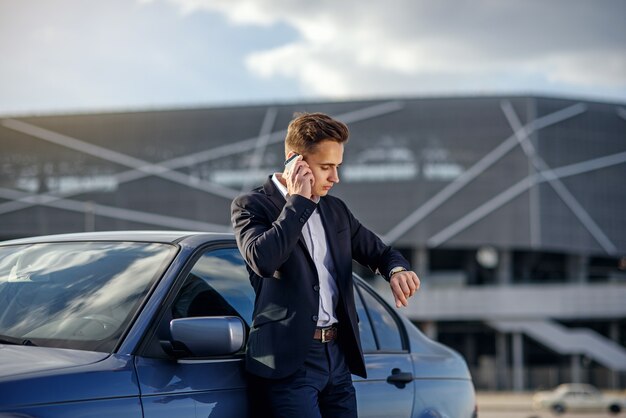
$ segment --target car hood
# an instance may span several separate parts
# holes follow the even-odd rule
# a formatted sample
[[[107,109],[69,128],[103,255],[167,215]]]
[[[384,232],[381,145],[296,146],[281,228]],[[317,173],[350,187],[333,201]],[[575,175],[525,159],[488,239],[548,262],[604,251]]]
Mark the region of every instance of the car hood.
[[[25,346],[17,345],[4,345],[0,344],[0,379],[11,376],[54,370],[79,366],[90,364],[100,361],[108,357],[109,353],[92,352],[86,351],[55,348]]]

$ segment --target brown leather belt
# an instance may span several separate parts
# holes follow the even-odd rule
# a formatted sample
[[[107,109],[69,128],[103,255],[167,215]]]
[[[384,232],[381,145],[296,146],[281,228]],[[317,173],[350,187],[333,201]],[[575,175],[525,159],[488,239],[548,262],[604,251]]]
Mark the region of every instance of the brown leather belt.
[[[331,341],[337,338],[337,327],[335,325],[323,328],[316,328],[313,339],[319,340],[324,343]]]

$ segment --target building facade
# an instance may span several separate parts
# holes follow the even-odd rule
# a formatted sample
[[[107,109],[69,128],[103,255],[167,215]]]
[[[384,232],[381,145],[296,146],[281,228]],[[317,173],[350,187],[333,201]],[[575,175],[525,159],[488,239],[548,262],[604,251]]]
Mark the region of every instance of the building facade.
[[[261,105],[131,112],[33,116],[0,117],[0,239],[86,230],[137,229],[230,230],[229,209],[232,198],[262,182],[269,173],[280,170],[284,159],[283,138],[294,111],[323,111],[349,124],[351,135],[340,172],[341,181],[332,192],[346,201],[363,223],[409,256],[423,281],[423,289],[404,312],[429,335],[459,350],[469,362],[478,389],[535,389],[569,381],[586,381],[605,388],[626,386],[626,196],[626,105],[543,97],[459,97]],[[373,276],[359,266],[354,266],[364,276]],[[372,277],[374,285],[385,286]]]

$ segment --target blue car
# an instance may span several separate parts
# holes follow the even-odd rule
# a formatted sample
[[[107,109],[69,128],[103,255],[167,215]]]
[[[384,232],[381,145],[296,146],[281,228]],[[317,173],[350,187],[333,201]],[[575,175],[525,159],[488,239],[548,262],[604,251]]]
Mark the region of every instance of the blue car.
[[[132,231],[69,234],[0,242],[0,417],[72,418],[77,417],[153,418],[234,417],[257,416],[247,406],[243,353],[253,311],[254,295],[245,266],[231,234]],[[476,414],[474,387],[466,364],[458,353],[429,339],[379,297],[363,280],[355,276],[354,286],[368,378],[354,377],[360,417],[475,418]]]

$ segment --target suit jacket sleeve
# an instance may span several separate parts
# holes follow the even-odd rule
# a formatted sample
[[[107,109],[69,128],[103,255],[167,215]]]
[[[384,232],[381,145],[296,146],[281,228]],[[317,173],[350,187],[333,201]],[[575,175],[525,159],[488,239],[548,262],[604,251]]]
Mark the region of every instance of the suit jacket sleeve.
[[[410,264],[402,255],[399,251],[387,245],[375,234],[360,223],[353,215],[344,203],[340,201],[347,213],[351,236],[352,255],[354,260],[367,267],[374,272],[380,274],[389,282],[388,273],[395,267],[403,267],[410,271]]]
[[[263,193],[251,193],[236,198],[231,205],[231,219],[238,247],[249,266],[256,274],[262,277],[271,277],[289,257],[297,243],[304,225],[315,209],[316,203],[302,196],[297,195],[287,196],[285,205],[276,217],[278,210]]]

